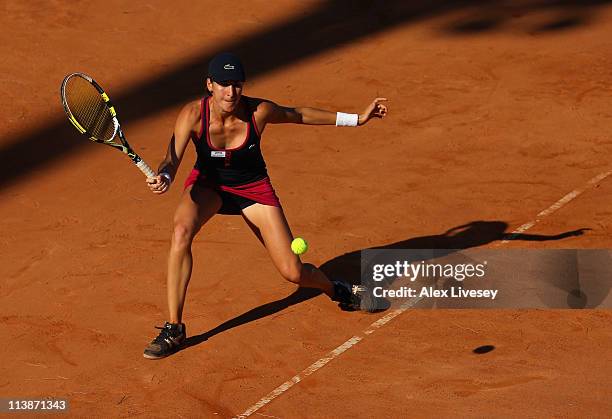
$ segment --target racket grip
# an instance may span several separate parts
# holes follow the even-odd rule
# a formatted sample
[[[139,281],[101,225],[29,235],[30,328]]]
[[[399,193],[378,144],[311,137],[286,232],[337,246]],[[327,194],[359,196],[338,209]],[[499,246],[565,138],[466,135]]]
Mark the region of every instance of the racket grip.
[[[143,161],[145,160],[140,160],[136,165],[148,178],[152,178],[156,175],[154,171]]]

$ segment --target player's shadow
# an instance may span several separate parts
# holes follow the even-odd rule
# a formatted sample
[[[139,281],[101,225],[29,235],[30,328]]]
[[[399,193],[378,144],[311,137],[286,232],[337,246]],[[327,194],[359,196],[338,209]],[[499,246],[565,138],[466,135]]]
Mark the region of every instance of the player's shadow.
[[[357,250],[337,257],[322,264],[319,268],[331,279],[341,279],[355,284],[361,281],[361,251],[366,250],[422,249],[443,249],[451,252],[486,245],[493,242],[506,240],[537,241],[544,241],[559,240],[569,237],[582,235],[587,229],[580,229],[561,233],[554,235],[520,234],[506,232],[508,224],[502,221],[475,221],[454,227],[439,235],[424,236],[412,238],[383,246]],[[436,256],[443,256],[438,251]]]
[[[282,299],[267,303],[252,309],[219,325],[212,329],[204,333],[187,338],[183,349],[192,346],[197,345],[213,337],[218,334],[253,321],[266,317],[281,311],[289,307],[300,303],[315,297],[322,293],[320,290],[307,288],[298,288],[295,292]]]
[[[368,249],[465,249],[480,246],[502,240],[514,240],[537,241],[558,240],[569,237],[583,234],[585,229],[575,230],[553,235],[516,234],[506,233],[509,224],[499,221],[477,221],[454,227],[439,235],[417,237],[382,246]],[[291,306],[298,304],[322,294],[319,290],[304,288],[298,288],[295,292],[284,298],[261,305],[227,321],[206,332],[188,338],[183,349],[197,345],[223,332],[277,313]],[[334,258],[321,265],[320,269],[331,279],[342,279],[354,283],[359,282],[361,270],[361,249]]]

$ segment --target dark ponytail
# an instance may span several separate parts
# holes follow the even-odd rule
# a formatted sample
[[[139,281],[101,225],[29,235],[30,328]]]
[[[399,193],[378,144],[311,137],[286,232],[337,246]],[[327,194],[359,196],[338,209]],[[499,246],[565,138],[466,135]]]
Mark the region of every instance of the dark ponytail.
[[[205,91],[204,98],[206,98],[210,96],[212,96],[212,92],[209,90],[208,89],[207,84],[207,80],[210,79],[210,76],[206,76],[204,80],[204,89]]]

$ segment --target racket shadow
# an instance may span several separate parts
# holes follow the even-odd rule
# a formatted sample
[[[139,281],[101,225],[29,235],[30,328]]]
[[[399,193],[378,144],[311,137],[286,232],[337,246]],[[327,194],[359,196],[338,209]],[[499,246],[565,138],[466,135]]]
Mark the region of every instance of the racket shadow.
[[[321,290],[309,288],[298,288],[297,290],[285,298],[267,303],[252,309],[236,317],[229,320],[202,334],[192,336],[187,338],[181,350],[200,344],[219,334],[234,328],[279,312],[289,307],[303,302],[322,294]]]

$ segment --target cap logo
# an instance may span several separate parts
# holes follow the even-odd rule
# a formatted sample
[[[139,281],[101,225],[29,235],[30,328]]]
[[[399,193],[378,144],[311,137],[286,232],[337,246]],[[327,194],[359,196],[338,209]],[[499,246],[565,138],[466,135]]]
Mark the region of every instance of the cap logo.
[[[225,64],[223,68],[226,70],[233,70],[236,68],[233,65],[229,64]]]

